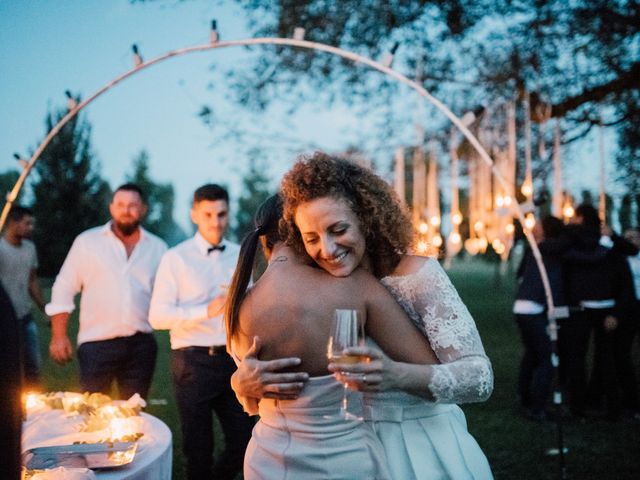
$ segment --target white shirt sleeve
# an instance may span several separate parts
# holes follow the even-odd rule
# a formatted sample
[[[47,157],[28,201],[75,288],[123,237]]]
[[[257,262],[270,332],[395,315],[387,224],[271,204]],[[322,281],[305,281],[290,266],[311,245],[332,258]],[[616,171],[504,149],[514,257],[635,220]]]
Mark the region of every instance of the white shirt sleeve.
[[[82,239],[81,237],[77,237],[74,241],[57,276],[52,288],[51,297],[51,301],[45,307],[45,311],[47,315],[52,316],[61,313],[71,313],[75,308],[74,297],[81,291],[83,282],[81,274],[82,270],[82,265],[86,261]]]
[[[157,271],[149,311],[149,322],[154,329],[160,330],[173,328],[181,323],[190,322],[197,322],[208,318],[208,302],[184,305],[180,301],[178,282],[180,278],[179,265],[181,259],[170,250],[163,255]]]

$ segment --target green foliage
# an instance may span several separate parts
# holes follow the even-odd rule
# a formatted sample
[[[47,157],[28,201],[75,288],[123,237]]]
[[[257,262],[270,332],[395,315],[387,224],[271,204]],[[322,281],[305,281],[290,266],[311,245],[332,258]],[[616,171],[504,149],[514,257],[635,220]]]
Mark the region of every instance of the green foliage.
[[[146,196],[149,210],[143,224],[144,228],[164,239],[171,246],[175,245],[186,238],[186,234],[177,224],[173,218],[173,214],[175,199],[175,195],[173,187],[171,183],[158,183],[153,180],[149,173],[149,155],[143,149],[133,161],[133,172],[129,175],[127,175],[126,180],[134,183],[141,187]]]
[[[109,217],[108,209],[111,193],[109,185],[100,175],[98,166],[91,149],[91,128],[88,122],[81,117],[73,117],[51,141],[36,164],[36,180],[32,183],[33,199],[33,209],[37,227],[34,232],[34,241],[38,249],[40,265],[40,276],[51,276],[56,275],[75,237],[84,230],[97,226],[107,221]],[[47,115],[45,122],[47,133],[58,123],[67,112],[63,109]]]
[[[7,170],[7,171],[0,173],[0,193],[4,205],[4,199],[6,195],[12,190],[20,175],[18,171],[14,170]],[[15,203],[18,204],[23,193],[23,190],[21,190]]]
[[[249,167],[247,172],[242,181],[242,194],[238,200],[238,210],[236,216],[236,225],[233,230],[233,234],[238,241],[241,241],[245,235],[255,228],[253,224],[253,217],[257,209],[269,196],[273,194],[273,189],[270,185],[270,179],[266,173],[267,169],[263,160],[256,158],[256,152],[249,158]]]
[[[550,1],[524,0],[516,2],[500,0],[409,0],[401,2],[381,2],[377,0],[307,1],[277,0],[254,0],[240,3],[248,15],[252,35],[290,37],[296,27],[306,28],[305,39],[340,47],[379,60],[396,42],[400,42],[393,68],[413,79],[420,67],[423,87],[445,100],[448,105],[461,114],[479,103],[490,105],[521,96],[525,90],[531,92],[532,119],[539,124],[548,108],[551,117],[562,118],[565,143],[583,137],[601,121],[619,130],[621,153],[619,158],[628,192],[638,191],[640,142],[637,125],[640,112],[640,52],[638,48],[640,4],[637,0]],[[273,98],[285,98],[290,104],[309,99],[308,92],[314,92],[314,97],[330,101],[339,95],[345,102],[366,104],[368,108],[379,109],[389,102],[398,103],[398,87],[377,73],[340,58],[311,50],[279,47],[265,50],[251,64],[235,66],[231,76],[237,100],[252,109],[267,107]],[[394,126],[385,125],[378,134]]]

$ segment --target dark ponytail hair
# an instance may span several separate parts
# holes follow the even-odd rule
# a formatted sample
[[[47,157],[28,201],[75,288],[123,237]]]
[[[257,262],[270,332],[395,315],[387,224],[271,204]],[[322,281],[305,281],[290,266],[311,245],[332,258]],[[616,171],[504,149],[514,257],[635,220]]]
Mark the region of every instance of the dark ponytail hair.
[[[281,239],[278,229],[280,219],[282,215],[282,200],[277,194],[270,197],[259,206],[254,216],[255,229],[246,235],[241,244],[238,262],[231,281],[225,308],[224,319],[227,335],[227,348],[231,349],[231,340],[238,332],[239,327],[238,318],[240,307],[246,295],[247,288],[250,281],[253,270],[258,243],[261,236],[265,237],[266,249],[271,250]]]

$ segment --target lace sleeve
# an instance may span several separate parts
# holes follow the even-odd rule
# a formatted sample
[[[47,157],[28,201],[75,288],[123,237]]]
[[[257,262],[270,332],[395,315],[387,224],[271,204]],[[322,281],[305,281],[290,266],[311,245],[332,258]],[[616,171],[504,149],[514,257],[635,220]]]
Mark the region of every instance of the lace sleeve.
[[[441,364],[431,366],[429,370],[429,388],[436,402],[441,403],[465,403],[485,401],[493,391],[493,374],[490,361],[486,354],[474,321],[445,272],[436,260],[428,259],[423,267],[415,274],[404,277],[391,278],[385,283],[419,328],[428,339]]]

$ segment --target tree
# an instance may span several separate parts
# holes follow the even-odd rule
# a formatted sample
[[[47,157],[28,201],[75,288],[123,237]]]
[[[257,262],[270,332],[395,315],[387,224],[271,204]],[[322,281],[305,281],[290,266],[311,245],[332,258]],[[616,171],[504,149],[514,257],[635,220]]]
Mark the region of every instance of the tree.
[[[111,193],[108,183],[100,176],[98,164],[95,160],[91,147],[91,125],[82,117],[73,117],[51,141],[42,154],[35,167],[35,179],[32,185],[33,197],[33,208],[36,225],[34,240],[38,249],[40,258],[40,274],[44,276],[53,276],[58,272],[75,237],[84,230],[104,223],[109,217],[108,209]],[[62,110],[47,114],[45,122],[47,133],[51,130],[67,112]]]
[[[253,222],[253,217],[257,209],[269,196],[273,194],[273,188],[270,187],[270,179],[265,173],[267,170],[263,161],[256,158],[257,152],[254,151],[250,157],[248,170],[242,180],[242,194],[238,200],[238,210],[236,216],[236,224],[233,230],[233,235],[240,241],[248,233],[255,228]]]
[[[12,190],[20,175],[19,171],[13,170],[8,170],[0,174],[0,193],[2,199],[6,198],[6,195]],[[15,203],[19,203],[20,198],[23,192],[22,190],[21,190]]]
[[[127,175],[126,180],[137,184],[142,189],[146,196],[149,210],[144,220],[143,225],[148,230],[162,238],[170,245],[175,245],[186,238],[185,232],[178,226],[173,217],[175,198],[174,188],[171,183],[157,183],[150,177],[149,170],[149,154],[143,149],[133,161],[133,174]]]
[[[636,0],[600,0],[569,2],[561,0],[410,0],[399,2],[372,0],[349,0],[335,1],[254,0],[240,3],[246,9],[253,35],[290,37],[295,27],[305,27],[307,39],[341,47],[378,59],[396,42],[400,43],[394,67],[412,78],[420,67],[424,87],[447,100],[459,113],[473,107],[476,102],[488,104],[500,99],[523,98],[524,91],[531,92],[531,119],[540,123],[548,117],[562,118],[567,142],[583,137],[597,124],[614,127],[620,132],[620,146],[625,152],[620,161],[638,163],[640,144],[636,121],[640,111],[640,50],[636,47],[640,38],[640,2]],[[309,90],[330,101],[338,94],[351,103],[363,98],[368,105],[378,106],[392,100],[397,88],[380,75],[337,57],[309,50],[280,47],[263,50],[253,64],[237,66],[234,72],[236,99],[252,108],[264,108],[272,98],[287,94],[289,102]],[[637,166],[627,177],[627,184],[640,181]]]

